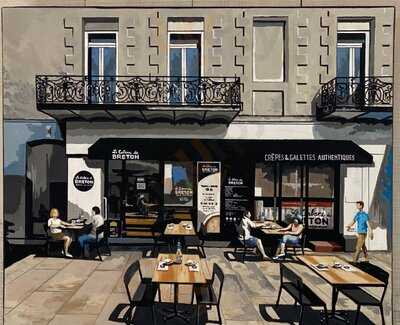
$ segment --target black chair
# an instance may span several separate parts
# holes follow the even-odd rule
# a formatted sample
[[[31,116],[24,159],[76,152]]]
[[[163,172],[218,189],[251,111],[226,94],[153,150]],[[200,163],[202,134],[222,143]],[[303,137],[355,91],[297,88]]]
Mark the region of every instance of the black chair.
[[[288,249],[292,249],[293,250],[293,254],[296,255],[297,251],[297,249],[301,249],[302,255],[304,255],[304,250],[306,243],[306,232],[303,230],[301,238],[299,244],[286,244],[285,247],[285,256],[286,254]]]
[[[360,287],[356,286],[348,288],[343,288],[339,289],[339,293],[340,292],[357,304],[357,311],[354,325],[357,324],[359,318],[361,306],[375,306],[380,308],[381,317],[383,325],[385,324],[383,308],[383,302],[387,287],[389,279],[389,273],[377,266],[368,262],[362,262],[360,263],[354,263],[354,265],[362,270],[367,273],[376,278],[384,283],[382,293],[380,297],[378,298],[372,295]]]
[[[96,228],[96,240],[92,242],[89,243],[89,246],[94,247],[96,250],[97,255],[93,257],[95,258],[94,259],[98,256],[100,260],[101,261],[102,261],[102,257],[100,251],[100,247],[104,246],[105,247],[106,247],[108,251],[106,255],[111,257],[111,250],[108,243],[108,236],[106,223]],[[103,237],[101,238],[98,236],[102,233],[103,233]]]
[[[234,250],[235,257],[238,252],[238,251],[242,253],[242,262],[245,263],[245,259],[247,251],[248,252],[253,252],[254,254],[254,249],[257,255],[257,246],[255,245],[248,245],[248,244],[244,239],[244,233],[242,229],[240,224],[236,226],[237,237],[234,243],[235,247]]]
[[[46,239],[45,247],[46,255],[47,256],[51,255],[50,254],[50,246],[53,245],[62,246],[62,254],[65,254],[64,249],[64,240],[62,239],[56,239],[52,237],[49,233],[49,228],[47,224],[43,224],[43,228],[45,233]]]
[[[157,257],[159,252],[159,249],[160,241],[163,241],[164,239],[163,235],[163,231],[165,227],[161,222],[157,220],[153,226],[151,228],[152,237],[153,241],[152,254],[153,257]]]
[[[199,231],[196,235],[192,236],[185,236],[185,245],[186,249],[189,247],[195,247],[202,256],[204,258],[206,258],[206,255],[204,247],[205,239],[206,235],[205,230],[203,225],[202,224]]]
[[[222,292],[224,281],[224,274],[222,270],[218,265],[214,263],[213,269],[213,273],[211,281],[209,285],[195,286],[194,289],[194,293],[196,297],[197,308],[196,317],[196,324],[199,324],[199,320],[200,306],[216,306],[218,315],[218,323],[222,325],[222,321],[220,309],[220,304]],[[193,296],[192,298],[192,304],[193,302]]]
[[[303,323],[304,306],[324,307],[325,324],[328,324],[328,317],[326,304],[321,298],[316,295],[312,289],[305,285],[300,277],[286,266],[282,263],[280,263],[280,286],[276,303],[276,305],[280,305],[279,304],[280,297],[283,289],[295,300],[295,304],[299,303],[300,307],[300,316],[299,325]]]
[[[139,261],[134,261],[129,267],[126,271],[124,275],[124,283],[126,290],[130,306],[127,314],[130,321],[126,324],[131,324],[133,308],[139,307],[151,307],[152,321],[153,324],[156,324],[156,317],[154,307],[154,300],[157,293],[157,286],[150,283],[145,283],[143,279],[140,267]],[[133,295],[130,289],[130,283],[136,272],[139,272],[140,278],[140,282]]]

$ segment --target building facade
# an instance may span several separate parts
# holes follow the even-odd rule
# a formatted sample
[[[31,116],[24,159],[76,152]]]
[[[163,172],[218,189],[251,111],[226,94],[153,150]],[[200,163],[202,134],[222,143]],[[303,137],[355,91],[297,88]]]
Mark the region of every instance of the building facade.
[[[5,219],[15,225],[18,237],[28,238],[40,235],[45,212],[56,204],[69,219],[89,214],[92,206],[100,206],[110,225],[111,235],[117,239],[152,236],[147,223],[172,215],[192,219],[199,225],[205,226],[210,237],[225,238],[233,236],[236,224],[245,210],[250,210],[256,218],[268,217],[288,222],[293,215],[302,216],[312,240],[329,240],[350,246],[354,234],[344,230],[354,215],[356,201],[363,200],[372,219],[376,239],[367,243],[371,250],[387,250],[391,248],[392,214],[392,99],[394,7],[343,8],[331,7],[265,7],[261,5],[252,8],[214,7],[129,8],[86,7],[54,8],[3,8],[3,60],[4,70],[6,162],[9,149],[14,154],[7,126],[17,122],[33,127],[35,123],[49,124],[44,135],[34,139],[41,141],[27,144],[27,162],[18,191],[25,200],[6,200]],[[34,166],[46,163],[48,173]],[[59,150],[61,137],[66,151]],[[43,177],[52,180],[38,184]]]

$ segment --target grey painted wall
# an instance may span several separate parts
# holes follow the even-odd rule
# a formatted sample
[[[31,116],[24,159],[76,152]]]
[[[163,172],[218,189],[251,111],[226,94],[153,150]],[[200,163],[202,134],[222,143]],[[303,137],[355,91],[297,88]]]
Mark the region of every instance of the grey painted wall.
[[[204,17],[204,74],[214,76],[240,76],[244,84],[243,95],[244,107],[243,116],[272,117],[277,119],[306,118],[314,115],[314,102],[321,85],[336,75],[336,35],[338,18],[369,19],[373,21],[371,54],[373,75],[393,75],[393,36],[394,8],[359,8],[355,9],[331,8],[266,8],[244,9],[227,8],[155,9],[132,8],[120,9],[72,8],[67,10],[54,8],[5,8],[3,13],[5,114],[7,118],[35,117],[40,118],[46,117],[35,110],[34,79],[35,74],[82,74],[84,52],[83,17],[115,17],[119,18],[118,73],[122,75],[167,75],[167,25],[169,17]],[[278,18],[286,21],[285,41],[286,45],[286,80],[282,82],[253,81],[253,22],[255,18]],[[266,55],[266,69],[272,64]]]

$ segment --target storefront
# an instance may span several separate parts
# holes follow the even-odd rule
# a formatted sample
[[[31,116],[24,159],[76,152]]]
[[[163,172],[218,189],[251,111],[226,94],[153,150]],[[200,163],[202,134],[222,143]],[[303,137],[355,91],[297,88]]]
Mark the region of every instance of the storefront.
[[[104,162],[102,166],[104,202],[113,237],[134,237],[140,233],[140,226],[138,220],[153,220],[166,218],[170,213],[192,219],[196,225],[204,224],[210,236],[218,238],[230,238],[234,230],[234,224],[239,222],[244,210],[249,210],[257,218],[269,218],[288,223],[294,215],[302,216],[311,239],[339,239],[341,165],[371,165],[373,160],[371,155],[351,141],[309,140],[268,140],[196,139],[102,138],[88,148],[88,160]]]

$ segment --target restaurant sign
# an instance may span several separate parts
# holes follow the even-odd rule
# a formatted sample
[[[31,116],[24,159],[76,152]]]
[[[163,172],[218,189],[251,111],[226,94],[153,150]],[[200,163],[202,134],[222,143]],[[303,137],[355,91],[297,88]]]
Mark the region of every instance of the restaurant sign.
[[[75,175],[73,179],[73,183],[76,189],[83,192],[86,192],[93,188],[94,184],[94,178],[92,174],[90,172],[86,171],[80,171]]]
[[[331,230],[334,228],[333,203],[331,202],[327,202],[310,201],[308,204],[308,229],[318,229]]]
[[[198,189],[198,198],[197,202],[198,214],[198,229],[202,223],[205,227],[206,232],[211,233],[220,233],[220,214],[221,206],[220,202],[221,182],[221,162],[198,162],[197,165]]]
[[[302,154],[294,153],[288,154],[284,153],[268,153],[264,155],[264,160],[267,162],[300,162],[304,161],[309,162],[309,161],[322,162],[353,162],[357,159],[354,154],[342,154],[338,153],[334,154],[320,154],[306,153]]]
[[[112,152],[112,157],[111,155],[112,160],[140,160],[140,156],[138,151],[136,150],[132,151],[126,150],[117,149],[113,149]]]

